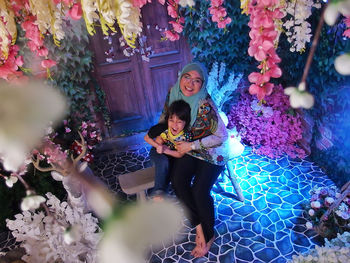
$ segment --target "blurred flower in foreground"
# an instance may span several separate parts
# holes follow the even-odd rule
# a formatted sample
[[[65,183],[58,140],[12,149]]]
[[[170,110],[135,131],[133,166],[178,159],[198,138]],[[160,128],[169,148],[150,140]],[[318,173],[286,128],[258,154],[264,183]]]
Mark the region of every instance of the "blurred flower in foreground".
[[[145,262],[145,254],[150,246],[160,244],[170,238],[180,229],[182,220],[182,214],[179,206],[166,200],[162,202],[140,202],[133,206],[126,207],[125,211],[114,220],[109,222],[106,226],[104,236],[100,244],[99,255],[99,263],[117,263],[121,262],[136,263]]]
[[[18,181],[18,178],[16,176],[12,176],[12,175],[8,177],[5,177],[5,181],[6,185],[10,188],[12,188],[14,184]]]
[[[324,14],[325,21],[327,24],[331,26],[334,25],[340,13],[345,16],[346,16],[350,15],[350,0],[339,0],[335,1],[330,1],[325,11],[325,16]]]
[[[23,199],[21,203],[21,209],[24,211],[30,210],[34,210],[40,207],[40,204],[46,201],[47,200],[43,197],[42,196],[33,194],[33,192],[29,191],[27,191],[27,196],[24,198]]]
[[[35,145],[39,143],[41,138],[45,133],[45,129],[50,121],[55,121],[63,116],[66,105],[65,100],[59,92],[52,88],[38,82],[30,82],[20,85],[10,85],[4,82],[0,82],[0,159],[3,163],[5,169],[9,171],[17,171],[20,166],[24,163],[26,157]]]
[[[334,64],[335,68],[337,71],[339,73],[343,75],[350,75],[350,53],[346,53],[346,54],[341,55],[336,58]]]
[[[310,109],[314,104],[314,97],[310,93],[305,90],[305,82],[301,82],[298,87],[288,87],[283,90],[285,94],[290,96],[290,99],[289,97],[291,107],[296,108],[301,108]]]

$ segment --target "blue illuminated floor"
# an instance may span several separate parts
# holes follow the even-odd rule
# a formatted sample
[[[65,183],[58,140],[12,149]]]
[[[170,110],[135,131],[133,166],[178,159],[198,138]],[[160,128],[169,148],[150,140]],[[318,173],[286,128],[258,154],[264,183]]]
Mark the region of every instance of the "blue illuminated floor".
[[[207,262],[233,263],[254,262],[286,262],[297,252],[307,252],[313,245],[322,243],[322,239],[313,231],[306,229],[303,214],[302,203],[309,199],[309,190],[316,185],[329,185],[333,184],[317,166],[307,161],[297,161],[284,157],[274,160],[256,155],[248,147],[240,157],[232,161],[238,181],[243,191],[245,199],[244,204],[233,197],[235,193],[231,184],[226,176],[219,177],[219,183],[225,191],[221,195],[212,191],[216,208],[216,239],[207,257],[192,259],[190,252],[194,248],[195,234],[195,229],[188,226],[188,221],[184,220],[184,228],[172,243],[153,250],[149,257],[149,263],[192,262],[196,263]],[[144,168],[151,165],[148,157],[149,147],[140,147],[139,149],[122,152],[108,152],[99,154],[95,160],[95,175],[100,177],[117,196],[121,200],[135,200],[135,196],[128,196],[121,191],[117,178],[121,174]],[[7,251],[12,249],[16,246],[13,237],[9,236],[0,241],[0,251]],[[215,185],[214,190],[219,189]]]
[[[151,257],[150,262],[218,262],[222,263],[245,262],[286,262],[297,252],[306,252],[316,244],[321,244],[322,240],[314,231],[306,229],[303,214],[302,202],[309,199],[309,190],[315,185],[329,185],[333,184],[319,168],[310,162],[306,161],[293,161],[286,156],[275,160],[259,156],[246,149],[242,156],[233,160],[237,179],[243,191],[245,199],[244,204],[229,196],[235,192],[227,177],[220,177],[220,183],[227,193],[217,194],[213,191],[217,214],[216,223],[216,231],[217,237],[207,257],[192,260],[190,253],[194,246],[195,230],[189,228],[180,241],[156,251]]]

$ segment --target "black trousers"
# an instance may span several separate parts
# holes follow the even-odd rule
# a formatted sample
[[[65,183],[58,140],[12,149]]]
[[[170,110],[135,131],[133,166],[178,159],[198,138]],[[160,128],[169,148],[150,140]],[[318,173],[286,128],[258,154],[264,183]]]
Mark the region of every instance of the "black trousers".
[[[214,228],[215,216],[213,199],[210,194],[210,190],[220,174],[225,167],[212,164],[186,154],[181,158],[175,158],[173,166],[170,173],[172,185],[178,198],[186,207],[191,222],[193,226],[202,225],[203,230],[206,242],[208,242],[214,235]]]

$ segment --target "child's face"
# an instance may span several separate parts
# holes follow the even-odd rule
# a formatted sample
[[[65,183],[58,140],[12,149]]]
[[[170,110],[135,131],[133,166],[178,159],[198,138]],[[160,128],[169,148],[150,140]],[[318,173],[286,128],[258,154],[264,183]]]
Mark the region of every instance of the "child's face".
[[[168,128],[174,136],[178,134],[183,130],[186,124],[186,122],[180,119],[174,113],[173,115],[169,117],[168,122]]]

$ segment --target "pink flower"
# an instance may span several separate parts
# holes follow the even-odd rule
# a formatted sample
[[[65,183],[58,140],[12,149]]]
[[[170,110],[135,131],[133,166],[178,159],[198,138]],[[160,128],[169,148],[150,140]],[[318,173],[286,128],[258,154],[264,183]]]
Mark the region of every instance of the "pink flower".
[[[41,65],[42,67],[48,69],[46,68],[50,68],[56,65],[57,63],[55,61],[48,59],[44,60],[41,62]]]
[[[79,20],[82,16],[82,12],[83,14],[81,4],[80,2],[77,3],[75,3],[72,7],[68,12],[68,13],[73,20]]]
[[[218,7],[222,5],[223,4],[223,0],[211,0],[211,5],[215,7]]]
[[[270,76],[267,74],[263,74],[256,72],[252,72],[254,73],[249,74],[248,79],[251,83],[254,83],[258,85],[261,85],[269,81],[270,80]]]
[[[180,25],[182,24],[175,22],[177,21],[171,21],[168,23],[172,25],[175,32],[180,33],[183,31],[183,25]]]
[[[15,62],[17,66],[21,67],[24,63],[23,58],[22,56],[19,56],[17,57]]]
[[[42,46],[41,48],[37,49],[37,52],[38,56],[45,57],[49,56],[48,55],[48,49],[46,47]]]
[[[84,120],[81,125],[82,130],[83,129],[86,129],[88,126],[86,122]]]
[[[71,131],[71,129],[69,127],[65,127],[65,133],[70,133]]]
[[[271,83],[267,83],[259,86],[255,84],[252,84],[249,88],[249,93],[252,95],[256,95],[258,99],[259,100],[263,100],[266,95],[270,95],[272,92],[273,88],[273,84]]]
[[[169,4],[167,8],[168,14],[173,18],[177,18],[178,16],[177,12],[176,7],[170,4]]]
[[[163,5],[165,4],[165,0],[158,0],[159,3]]]
[[[174,41],[179,40],[180,37],[178,33],[177,35],[177,33],[170,30],[168,30],[163,33],[165,33],[165,37],[171,41]]]
[[[229,17],[219,22],[218,23],[218,28],[225,28],[227,24],[230,24],[232,20],[231,21],[231,17],[230,19]]]
[[[274,47],[273,43],[270,41],[266,40],[262,41],[262,42],[250,45],[250,46],[248,49],[248,53],[250,56],[254,56],[257,61],[261,61],[267,58],[267,53],[270,49]]]
[[[343,32],[343,36],[350,38],[350,28],[348,29]]]

